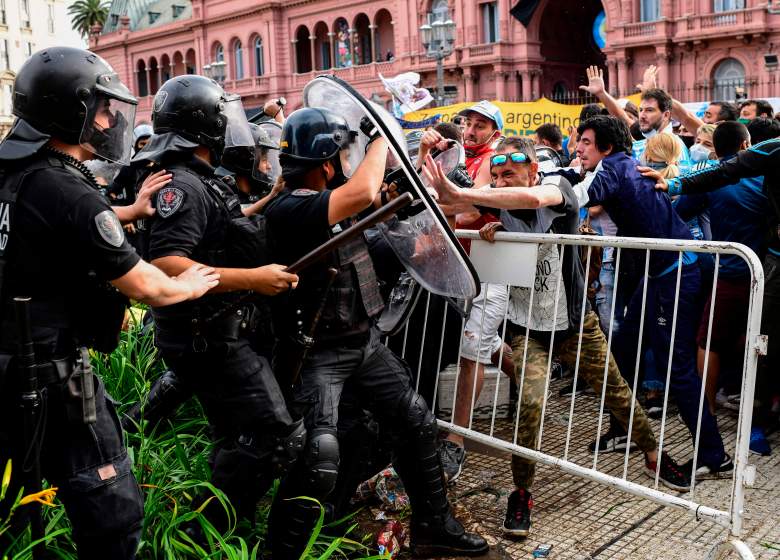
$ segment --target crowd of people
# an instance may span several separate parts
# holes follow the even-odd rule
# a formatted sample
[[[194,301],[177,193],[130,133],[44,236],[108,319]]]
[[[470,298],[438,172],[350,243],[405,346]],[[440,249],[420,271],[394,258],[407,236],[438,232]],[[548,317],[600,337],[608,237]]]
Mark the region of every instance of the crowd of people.
[[[276,479],[281,479],[271,510],[269,544],[275,559],[299,558],[320,516],[320,506],[299,496],[319,499],[331,520],[345,515],[356,486],[392,461],[411,502],[410,549],[421,557],[485,554],[489,544],[457,521],[446,493],[467,460],[462,436],[438,433],[429,386],[442,365],[422,362],[426,347],[440,342],[433,326],[410,338],[420,356],[417,382],[391,340],[384,344],[377,323],[405,266],[380,235],[338,236],[406,190],[389,167],[401,157],[378,125],[365,117],[357,127],[328,107],[305,107],[286,116],[278,99],[267,102],[259,123],[248,123],[240,98],[206,77],[187,75],[166,81],[155,96],[151,124],[133,128],[136,100],[104,61],[88,51],[58,47],[33,55],[16,76],[13,130],[0,146],[3,164],[0,272],[2,295],[0,464],[40,456],[41,474],[60,490],[81,558],[133,558],[143,529],[143,502],[120,429],[140,430],[194,395],[202,404],[212,430],[211,481],[229,499],[239,517],[253,519],[259,501]],[[598,68],[589,68],[587,89],[601,104],[584,106],[576,131],[543,124],[532,137],[502,136],[503,116],[497,106],[484,100],[462,111],[456,120],[406,138],[417,171],[447,221],[442,228],[475,230],[490,243],[498,231],[573,234],[588,230],[598,234],[664,239],[709,239],[744,243],[765,260],[766,285],[763,333],[770,335],[769,352],[761,367],[751,450],[766,455],[779,401],[773,316],[780,301],[780,217],[777,197],[780,124],[765,101],[712,102],[701,120],[657,86],[653,67],[645,73],[639,107],[610,97]],[[460,357],[453,423],[467,427],[489,363],[497,366],[520,387],[516,443],[533,449],[539,439],[551,358],[580,373],[566,394],[592,387],[611,414],[609,429],[589,445],[592,452],[643,451],[645,472],[673,490],[688,491],[692,479],[728,475],[734,467],[715,421],[718,406],[734,405],[730,389],[739,385],[751,281],[746,263],[727,254],[715,261],[696,253],[602,251],[587,270],[576,246],[539,245],[533,288],[484,285],[467,310],[455,355]],[[108,352],[115,348],[127,297],[149,304],[157,348],[168,370],[122,421],[89,364],[87,348]],[[46,404],[31,433],[17,431],[23,362],[17,355],[20,319],[9,309],[15,296],[30,296],[36,392]],[[503,529],[507,535],[526,537],[530,530],[535,462],[512,456],[513,492],[509,495]],[[669,363],[669,390],[697,453],[685,463],[661,450],[649,419],[662,411]],[[203,494],[193,504],[219,529],[231,523],[220,503]],[[344,239],[328,257],[298,269],[299,260],[336,239]],[[462,166],[444,170],[438,154],[462,148]],[[640,361],[645,405],[632,395],[635,366]],[[205,543],[199,524],[183,524],[193,542]],[[698,410],[705,362],[707,407]],[[430,305],[451,313],[446,298],[429,298]],[[62,283],[50,283],[52,273],[69,271]],[[412,313],[410,331],[421,323]]]

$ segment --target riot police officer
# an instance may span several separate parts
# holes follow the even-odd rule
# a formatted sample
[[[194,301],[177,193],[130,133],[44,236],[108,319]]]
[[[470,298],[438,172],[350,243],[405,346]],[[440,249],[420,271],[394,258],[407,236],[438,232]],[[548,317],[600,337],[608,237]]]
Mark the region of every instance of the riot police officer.
[[[154,98],[152,117],[154,135],[134,160],[150,160],[172,173],[172,182],[157,193],[157,211],[149,227],[149,257],[152,263],[173,276],[196,262],[215,266],[221,275],[219,286],[201,300],[154,311],[156,342],[167,364],[200,399],[217,439],[212,458],[212,482],[228,496],[239,515],[252,519],[257,503],[273,481],[296,457],[306,438],[302,422],[291,419],[278,384],[266,359],[252,349],[248,335],[247,316],[252,310],[238,291],[272,295],[294,288],[298,276],[286,273],[281,265],[268,265],[262,238],[262,223],[242,214],[240,203],[234,192],[213,174],[222,150],[254,147],[254,143],[239,96],[226,94],[216,82],[201,76],[183,75],[165,82]],[[217,501],[212,501],[205,511],[219,528],[226,528],[226,519]]]
[[[86,50],[55,47],[33,54],[20,69],[14,84],[13,112],[18,118],[0,148],[0,365],[0,463],[13,458],[12,485],[8,495],[16,496],[19,486],[34,487],[37,481],[26,475],[37,455],[29,450],[40,449],[40,472],[57,490],[70,519],[80,559],[133,559],[139,541],[143,519],[143,502],[123,442],[114,407],[99,378],[90,370],[88,348],[110,353],[116,346],[128,296],[153,305],[169,305],[200,296],[218,283],[213,269],[196,265],[172,279],[139,258],[125,238],[119,219],[99,193],[97,182],[82,162],[94,157],[125,164],[129,159],[136,100],[104,59]],[[40,404],[32,441],[21,441],[19,399],[21,380],[20,361],[10,358],[20,337],[12,300],[16,296],[31,297],[31,327],[35,353],[34,375]]]
[[[360,395],[361,402],[395,438],[393,463],[404,483],[412,504],[411,545],[414,554],[425,556],[479,555],[489,549],[484,538],[467,533],[453,515],[447,497],[436,447],[437,422],[422,398],[412,389],[410,369],[381,343],[373,323],[383,304],[365,240],[361,237],[338,250],[337,256],[304,272],[299,288],[290,296],[292,305],[279,305],[275,311],[274,326],[278,339],[274,363],[285,363],[285,355],[294,353],[294,341],[321,309],[314,347],[310,349],[292,396],[291,409],[305,418],[308,440],[301,460],[280,487],[272,512],[272,553],[277,560],[299,558],[318,515],[310,501],[287,499],[305,495],[323,500],[336,488],[339,477],[340,451],[337,436],[340,398],[346,384]],[[351,224],[353,217],[379,202],[387,157],[387,144],[382,137],[373,137],[362,162],[355,170],[349,167],[349,150],[359,132],[351,130],[343,118],[326,109],[302,108],[289,116],[282,130],[280,158],[286,190],[266,208],[274,258],[289,264]],[[336,268],[338,274],[328,291],[327,268]]]

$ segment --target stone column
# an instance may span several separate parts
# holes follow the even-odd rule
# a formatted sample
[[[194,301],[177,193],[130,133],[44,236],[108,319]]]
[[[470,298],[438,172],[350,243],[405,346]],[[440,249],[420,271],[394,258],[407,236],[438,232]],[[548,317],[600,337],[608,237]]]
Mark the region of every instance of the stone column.
[[[496,99],[500,101],[506,101],[506,90],[505,86],[507,73],[505,71],[496,69],[494,68],[495,81],[496,85]]]
[[[312,70],[317,70],[316,66],[315,47],[316,36],[311,35],[309,36],[310,44],[311,67]]]
[[[518,101],[518,76],[516,71],[509,71],[507,79],[507,88],[506,88],[508,96],[506,101]]]
[[[627,59],[624,54],[623,56],[617,59],[618,88],[619,92],[624,93],[628,92],[628,63]]]
[[[608,90],[614,97],[618,97],[625,94],[626,92],[619,91],[618,78],[617,61],[613,59],[607,59],[608,73]]]
[[[328,32],[327,35],[329,40],[330,50],[330,68],[332,69],[336,67],[336,47],[335,40],[336,34],[333,32]]]
[[[659,87],[666,89],[670,89],[670,69],[669,65],[672,55],[664,46],[658,46],[656,49],[656,53],[658,69],[658,77],[657,81]]]
[[[465,98],[463,101],[467,102],[471,102],[475,101],[474,94],[474,86],[475,76],[470,72],[464,72],[463,76],[465,88]]]
[[[297,52],[297,45],[298,39],[292,39],[291,42],[292,59],[293,67],[293,73],[296,74],[300,71],[298,69]]]
[[[535,70],[531,70],[531,101],[538,100],[541,96],[541,86],[542,70],[538,69],[533,69]]]
[[[520,71],[521,80],[522,96],[522,101],[526,102],[531,100],[532,91],[531,88],[531,84],[530,71],[526,69]]]
[[[381,53],[376,53],[376,34],[377,26],[373,23],[369,25],[370,35],[370,49],[371,57],[370,61],[373,62],[381,61]]]

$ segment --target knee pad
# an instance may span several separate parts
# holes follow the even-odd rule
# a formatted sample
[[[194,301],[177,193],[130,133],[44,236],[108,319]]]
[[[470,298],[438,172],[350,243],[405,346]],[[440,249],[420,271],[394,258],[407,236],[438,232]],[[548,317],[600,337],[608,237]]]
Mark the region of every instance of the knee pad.
[[[425,440],[435,440],[437,433],[437,422],[424,399],[416,392],[410,391],[410,394],[406,400],[409,403],[405,414],[408,430],[417,434],[421,438]]]
[[[332,491],[335,486],[338,477],[339,461],[339,446],[336,434],[330,431],[313,430],[310,434],[306,447],[304,458],[307,468],[307,483],[308,489],[315,498],[324,498]]]
[[[307,435],[303,420],[298,420],[292,427],[287,435],[277,437],[272,460],[276,471],[278,475],[282,475],[286,473],[298,459],[305,448]]]

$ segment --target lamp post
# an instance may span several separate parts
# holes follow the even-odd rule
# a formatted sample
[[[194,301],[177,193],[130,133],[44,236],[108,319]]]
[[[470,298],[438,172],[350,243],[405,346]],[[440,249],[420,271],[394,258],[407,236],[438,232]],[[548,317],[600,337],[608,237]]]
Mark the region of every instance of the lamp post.
[[[220,61],[214,61],[203,66],[204,75],[214,80],[220,84],[220,85],[224,83],[225,75],[225,68],[226,64],[224,60]]]
[[[437,20],[430,24],[427,23],[420,26],[419,30],[426,56],[436,60],[437,64],[437,105],[441,107],[444,103],[444,79],[443,60],[453,52],[453,48],[455,31],[455,24],[450,18],[445,21]]]

